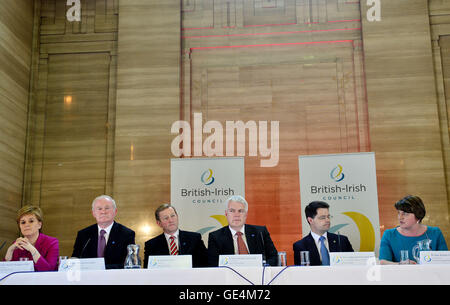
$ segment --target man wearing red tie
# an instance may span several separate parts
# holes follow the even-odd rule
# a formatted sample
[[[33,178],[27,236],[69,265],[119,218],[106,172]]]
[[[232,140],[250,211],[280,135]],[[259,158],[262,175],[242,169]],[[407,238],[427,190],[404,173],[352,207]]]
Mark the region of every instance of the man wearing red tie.
[[[174,207],[169,204],[162,204],[155,212],[156,223],[163,229],[163,233],[150,240],[145,243],[144,262],[144,266],[147,267],[148,263],[148,257],[158,255],[192,255],[192,263],[193,267],[207,267],[207,250],[199,233],[179,230],[179,224],[177,212]]]
[[[218,266],[219,255],[234,254],[262,254],[267,263],[272,266],[276,266],[278,258],[277,251],[270,237],[270,235],[266,227],[246,224],[248,209],[248,202],[240,195],[230,197],[227,201],[227,207],[225,214],[229,225],[209,234],[208,245],[208,262],[209,266]]]

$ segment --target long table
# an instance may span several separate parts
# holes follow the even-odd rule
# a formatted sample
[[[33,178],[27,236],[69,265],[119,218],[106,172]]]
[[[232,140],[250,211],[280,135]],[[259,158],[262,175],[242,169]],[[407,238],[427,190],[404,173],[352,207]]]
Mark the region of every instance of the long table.
[[[17,273],[6,276],[0,276],[0,285],[133,285],[268,285],[319,285],[323,284],[338,285],[387,285],[407,285],[411,284],[422,285],[450,284],[450,265],[418,265],[378,266],[351,266],[329,267],[322,266],[308,267],[291,266],[287,267],[245,268],[228,268],[224,267],[214,268],[182,269],[166,269],[152,270],[144,269],[122,270],[86,271],[72,272],[39,272]]]

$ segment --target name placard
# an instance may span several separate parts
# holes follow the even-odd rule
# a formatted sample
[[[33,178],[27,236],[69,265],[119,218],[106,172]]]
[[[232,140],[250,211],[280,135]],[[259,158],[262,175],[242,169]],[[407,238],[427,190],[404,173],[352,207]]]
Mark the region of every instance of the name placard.
[[[165,255],[161,256],[148,256],[148,262],[147,269],[167,269],[171,268],[182,269],[187,269],[192,268],[192,255]]]
[[[238,267],[262,267],[262,254],[249,254],[247,255],[220,255],[219,258],[219,266]]]
[[[34,272],[34,265],[33,261],[8,261],[4,262],[0,262],[0,276],[9,274],[15,272]]]
[[[82,259],[76,258],[70,258],[72,259],[68,259],[62,260],[59,266],[58,271],[66,272],[67,271],[76,271],[81,270],[79,271],[96,270],[105,270],[105,263],[104,258],[86,258]]]
[[[330,266],[338,266],[361,265],[371,265],[375,264],[376,260],[374,252],[330,252]]]
[[[450,251],[421,251],[420,253],[420,257],[419,264],[427,265],[428,264],[450,264]]]

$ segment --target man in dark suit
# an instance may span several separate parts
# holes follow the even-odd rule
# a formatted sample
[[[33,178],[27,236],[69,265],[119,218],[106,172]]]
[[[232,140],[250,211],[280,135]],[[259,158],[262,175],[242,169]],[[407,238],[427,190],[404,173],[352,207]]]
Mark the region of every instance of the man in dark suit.
[[[156,223],[163,229],[163,233],[149,240],[145,243],[144,262],[144,267],[147,267],[148,263],[148,257],[158,255],[192,255],[192,267],[207,267],[207,250],[205,246],[200,233],[179,230],[178,226],[179,222],[177,213],[175,208],[169,204],[162,204],[155,212]]]
[[[312,201],[305,209],[306,218],[311,228],[311,232],[301,240],[296,242],[293,244],[294,256],[294,265],[301,265],[300,252],[303,251],[309,251],[310,266],[325,265],[330,265],[329,252],[354,252],[354,251],[347,237],[342,235],[338,235],[328,232],[330,228],[330,221],[329,206],[327,203],[320,201]]]
[[[219,255],[234,254],[262,254],[265,261],[272,266],[276,266],[278,262],[278,253],[272,241],[269,233],[266,227],[246,224],[246,220],[248,211],[248,204],[242,196],[232,196],[227,201],[227,208],[225,212],[229,225],[209,234],[208,245],[208,262],[209,266],[218,266],[219,260]]]
[[[79,231],[75,241],[72,257],[85,258],[89,258],[104,257],[106,269],[123,269],[127,253],[127,246],[130,244],[135,244],[135,232],[128,228],[114,221],[114,219],[117,214],[117,207],[114,199],[107,195],[103,195],[94,199],[92,206],[92,214],[98,223]]]

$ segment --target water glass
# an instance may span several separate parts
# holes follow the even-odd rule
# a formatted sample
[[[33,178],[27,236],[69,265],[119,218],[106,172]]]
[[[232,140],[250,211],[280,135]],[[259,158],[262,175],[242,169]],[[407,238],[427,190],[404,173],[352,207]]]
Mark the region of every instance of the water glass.
[[[409,264],[409,255],[408,250],[401,250],[400,252],[401,256],[400,260],[400,264]]]
[[[61,262],[68,259],[68,257],[66,256],[59,256],[59,260],[58,265],[61,265]]]
[[[310,266],[309,253],[309,251],[302,251],[301,250],[300,255],[301,266]]]
[[[282,266],[283,267],[287,265],[286,260],[286,252],[282,251],[284,252],[278,252],[278,266]]]

